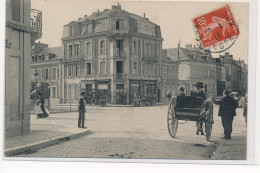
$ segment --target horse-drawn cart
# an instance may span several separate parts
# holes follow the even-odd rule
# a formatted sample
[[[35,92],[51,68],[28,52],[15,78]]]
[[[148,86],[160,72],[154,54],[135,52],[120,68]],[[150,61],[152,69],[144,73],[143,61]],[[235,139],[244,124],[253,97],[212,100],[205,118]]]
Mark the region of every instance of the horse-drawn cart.
[[[178,120],[195,121],[197,122],[197,125],[204,123],[205,125],[206,138],[209,142],[210,141],[212,130],[212,126],[214,122],[213,119],[213,104],[209,101],[208,100],[204,101],[205,100],[199,97],[185,96],[179,96],[177,97],[172,97],[169,104],[168,112],[167,117],[167,121],[168,129],[170,136],[174,138],[177,132],[178,124]]]

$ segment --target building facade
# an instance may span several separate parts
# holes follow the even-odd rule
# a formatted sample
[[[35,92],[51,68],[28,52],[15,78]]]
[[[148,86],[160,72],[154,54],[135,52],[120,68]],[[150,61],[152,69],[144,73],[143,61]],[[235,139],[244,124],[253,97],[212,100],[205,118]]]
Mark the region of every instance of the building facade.
[[[31,24],[34,23],[31,19],[31,0],[6,0],[6,38],[5,61],[5,127],[5,137],[10,137],[24,135],[30,133],[30,79],[29,77],[30,71],[28,67],[30,67],[30,58],[31,42],[41,36],[40,32],[35,38],[34,35],[35,31]],[[39,15],[39,20],[41,17]]]
[[[89,16],[85,16],[64,26],[62,42],[64,49],[64,80],[63,93],[62,97],[65,104],[69,101],[77,102],[80,91],[84,90],[88,93],[95,91],[103,98],[108,100],[113,104],[122,104],[122,95],[126,93],[127,99],[129,103],[137,93],[144,96],[153,96],[158,97],[158,89],[157,84],[160,79],[161,63],[161,56],[162,40],[160,27],[152,22],[147,18],[132,14],[122,10],[119,4],[111,7],[113,9],[106,9],[101,12],[95,12]]]
[[[44,92],[45,96],[45,98],[49,100],[50,105],[53,105],[62,103],[61,97],[60,97],[62,89],[62,84],[63,52],[63,47],[50,47],[46,44],[39,43],[35,43],[34,45],[34,49],[31,60],[31,68],[30,75],[31,87],[31,91],[37,88],[46,87],[47,91],[48,92]],[[38,75],[36,77],[35,75],[36,71]]]
[[[211,53],[200,49],[195,48],[191,47],[193,46],[189,44],[184,48],[175,48],[167,49],[167,56],[173,60],[177,65],[178,63],[178,78],[179,86],[183,86],[185,89],[186,95],[190,95],[190,91],[194,89],[193,85],[191,85],[197,82],[203,82],[204,86],[204,90],[207,96],[216,96],[217,94],[216,90],[217,86],[216,77],[216,65],[215,60],[216,59],[212,58]]]

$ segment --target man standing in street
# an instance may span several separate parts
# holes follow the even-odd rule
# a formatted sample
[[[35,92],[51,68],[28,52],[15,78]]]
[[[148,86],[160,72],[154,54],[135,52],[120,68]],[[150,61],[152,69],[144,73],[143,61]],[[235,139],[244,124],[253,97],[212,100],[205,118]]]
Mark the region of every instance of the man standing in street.
[[[231,139],[232,128],[233,118],[236,114],[236,109],[238,106],[238,101],[236,100],[231,96],[230,95],[230,91],[228,90],[224,90],[223,95],[225,96],[219,100],[214,99],[212,96],[211,101],[214,103],[218,105],[220,105],[219,110],[218,116],[221,116],[223,128],[224,128],[224,134],[225,136],[221,139]]]
[[[84,127],[85,118],[85,114],[86,110],[85,109],[85,105],[83,97],[85,94],[85,92],[83,92],[80,94],[80,98],[78,106],[79,115],[78,122],[78,128],[82,128],[86,129],[85,125]]]

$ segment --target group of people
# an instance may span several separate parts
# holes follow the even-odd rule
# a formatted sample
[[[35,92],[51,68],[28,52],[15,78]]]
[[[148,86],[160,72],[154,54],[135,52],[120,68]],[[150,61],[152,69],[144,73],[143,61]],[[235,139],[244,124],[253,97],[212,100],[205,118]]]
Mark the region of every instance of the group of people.
[[[222,123],[224,130],[224,137],[221,139],[231,139],[232,127],[233,119],[236,114],[236,109],[238,106],[238,102],[237,98],[232,97],[231,94],[230,90],[224,90],[222,98],[218,99],[211,97],[211,101],[215,104],[220,105],[219,108],[218,116],[220,116],[222,121]],[[204,98],[202,99],[207,100],[207,97],[204,91],[203,90],[204,86],[202,82],[197,82],[196,84],[192,84],[194,85],[196,89],[190,92],[191,96]],[[198,136],[200,131],[201,135],[205,135],[204,134],[202,126],[203,122],[197,122],[197,131],[196,133]],[[185,88],[180,86],[178,96],[185,96],[184,90]],[[246,116],[247,112],[246,113],[244,108],[244,116]]]

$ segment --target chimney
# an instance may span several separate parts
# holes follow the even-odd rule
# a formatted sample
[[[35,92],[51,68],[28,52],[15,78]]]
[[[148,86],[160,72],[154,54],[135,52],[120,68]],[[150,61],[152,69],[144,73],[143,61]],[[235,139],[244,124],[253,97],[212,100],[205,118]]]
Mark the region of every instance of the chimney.
[[[191,50],[192,50],[192,44],[186,44],[186,49]]]
[[[98,12],[99,14],[99,10],[98,8]]]
[[[116,9],[121,10],[121,6],[118,2],[118,5],[114,5],[112,6],[112,10]]]
[[[143,18],[145,18],[145,13],[143,13]]]

